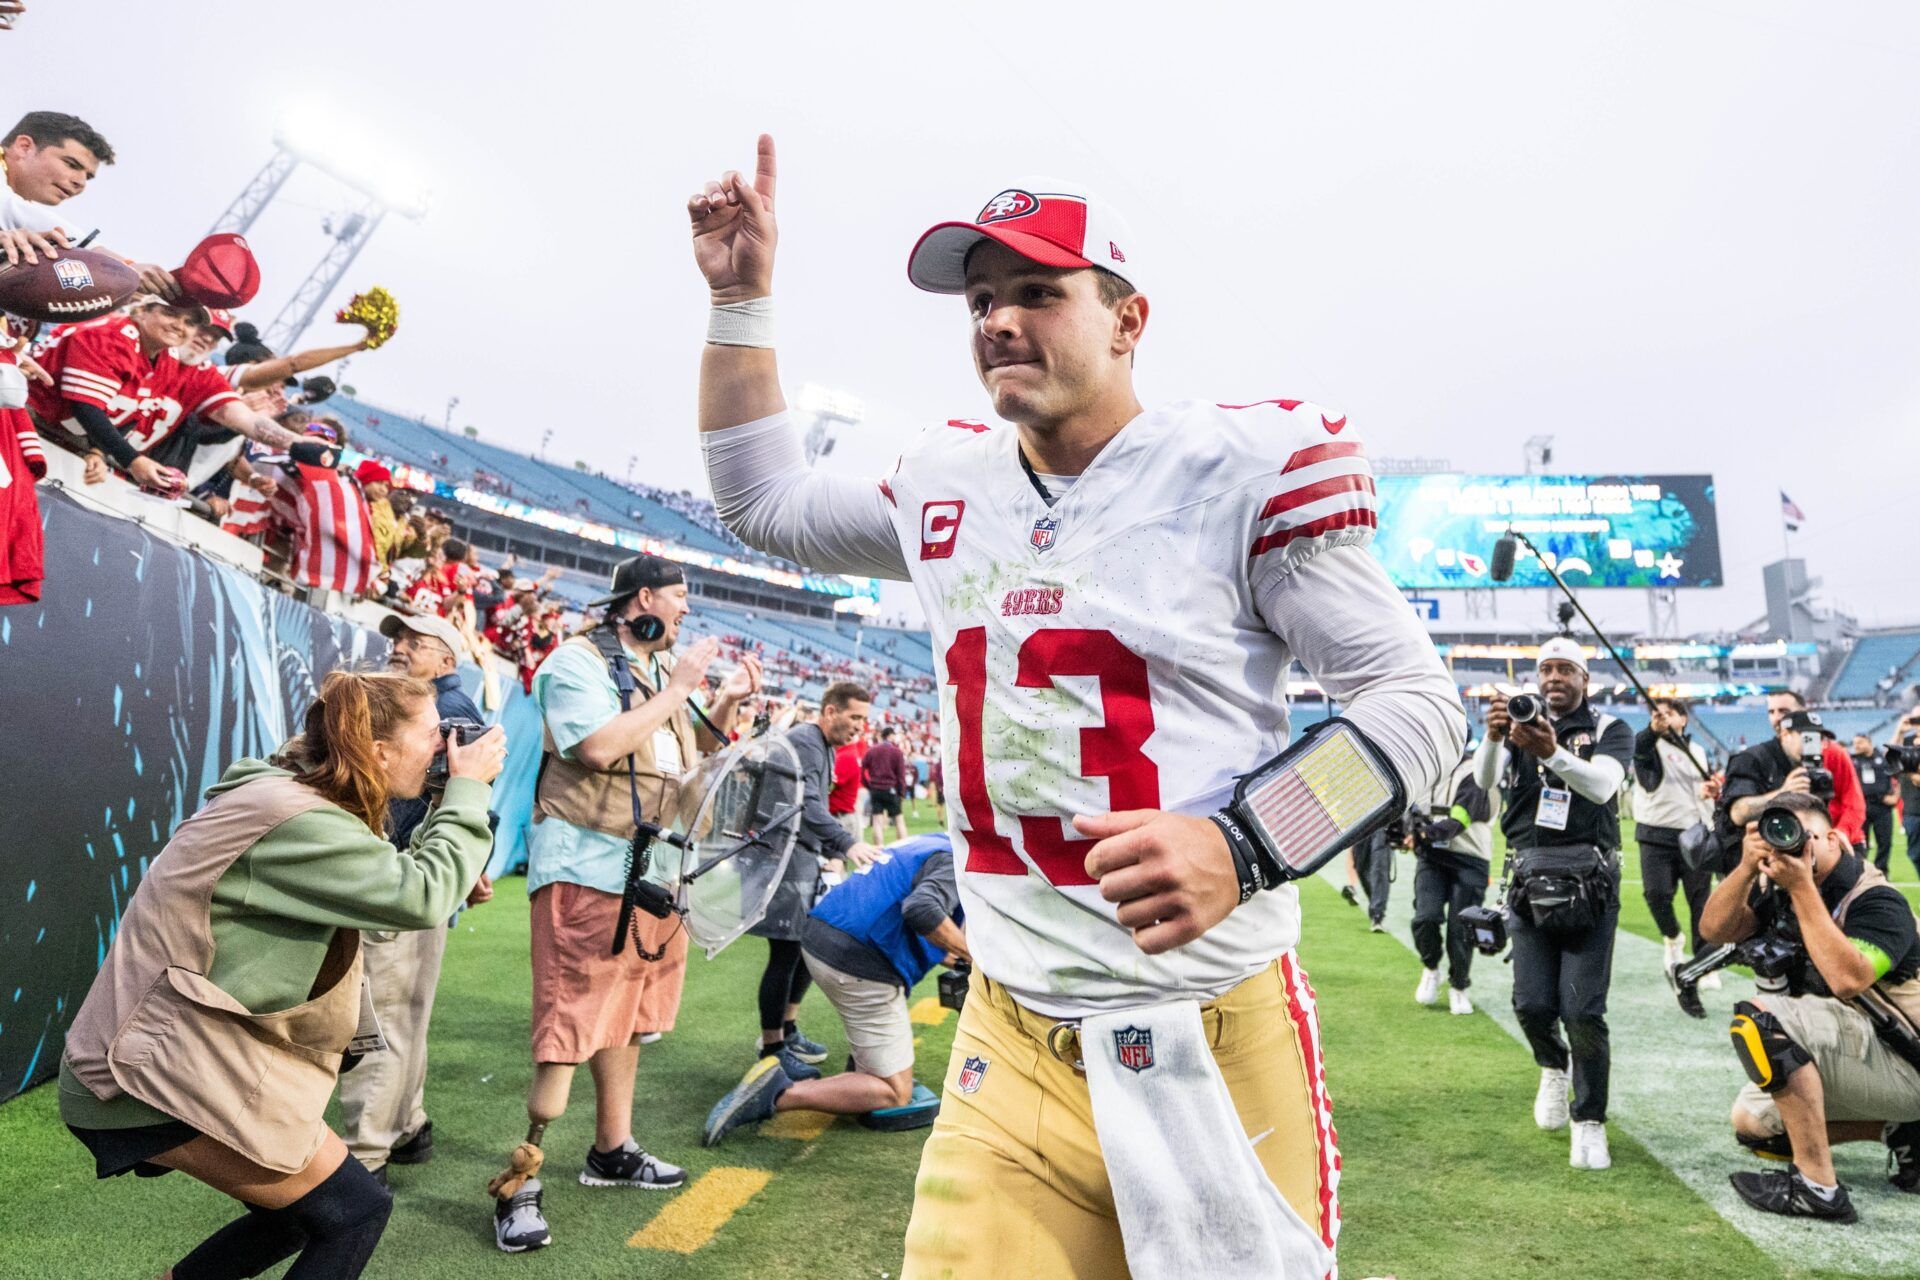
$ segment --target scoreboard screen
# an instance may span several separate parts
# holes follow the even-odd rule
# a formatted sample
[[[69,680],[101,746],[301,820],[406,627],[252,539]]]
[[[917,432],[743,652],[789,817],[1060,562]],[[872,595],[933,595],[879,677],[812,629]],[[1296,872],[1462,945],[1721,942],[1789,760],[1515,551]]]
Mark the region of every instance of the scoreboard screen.
[[[1403,591],[1491,587],[1541,588],[1552,585],[1543,565],[1521,544],[1512,578],[1495,584],[1490,573],[1494,543],[1510,527],[1526,535],[1572,587],[1716,587],[1724,584],[1711,475],[1598,476],[1424,474],[1376,477],[1379,527],[1371,549]]]

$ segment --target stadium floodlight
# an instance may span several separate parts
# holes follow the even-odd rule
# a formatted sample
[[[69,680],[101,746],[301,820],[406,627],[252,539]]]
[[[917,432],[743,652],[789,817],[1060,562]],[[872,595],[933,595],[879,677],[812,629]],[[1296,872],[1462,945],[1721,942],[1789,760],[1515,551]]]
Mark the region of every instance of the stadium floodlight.
[[[809,383],[804,385],[796,397],[796,407],[802,412],[821,418],[826,418],[845,425],[856,425],[865,418],[865,405],[860,399],[848,393]]]
[[[384,142],[372,135],[362,135],[351,122],[305,104],[288,108],[277,121],[273,140],[277,147],[375,201],[385,209],[415,221],[426,215],[430,202],[416,166],[394,154]]]
[[[1525,463],[1524,474],[1531,475],[1537,474],[1552,462],[1552,447],[1555,437],[1549,434],[1540,434],[1528,438],[1523,445]]]

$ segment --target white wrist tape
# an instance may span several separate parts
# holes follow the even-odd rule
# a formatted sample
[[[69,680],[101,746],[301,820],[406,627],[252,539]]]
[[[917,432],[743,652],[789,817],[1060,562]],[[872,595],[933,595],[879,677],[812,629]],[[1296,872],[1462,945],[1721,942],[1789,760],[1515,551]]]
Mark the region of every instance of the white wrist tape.
[[[711,307],[706,341],[710,344],[765,348],[774,347],[773,303],[770,295],[735,303],[717,304]]]

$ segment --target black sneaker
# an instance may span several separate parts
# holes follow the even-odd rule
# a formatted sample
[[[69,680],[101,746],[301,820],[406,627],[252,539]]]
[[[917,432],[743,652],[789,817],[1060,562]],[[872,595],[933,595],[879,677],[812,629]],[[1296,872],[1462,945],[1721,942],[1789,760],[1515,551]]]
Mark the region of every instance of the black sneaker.
[[[1883,1138],[1889,1150],[1889,1181],[1898,1189],[1906,1193],[1920,1194],[1920,1119],[1886,1127]]]
[[[1674,962],[1666,967],[1667,981],[1674,992],[1682,1011],[1692,1018],[1701,1019],[1706,1018],[1706,1011],[1698,993],[1697,984],[1682,984],[1677,975],[1684,962]]]
[[[388,1159],[390,1164],[405,1165],[425,1164],[433,1158],[432,1120],[426,1120],[420,1128],[391,1149]]]
[[[1840,1185],[1831,1199],[1822,1198],[1808,1186],[1793,1164],[1783,1171],[1743,1172],[1730,1175],[1730,1181],[1737,1194],[1752,1207],[1770,1213],[1847,1224],[1858,1222],[1858,1215],[1844,1185]]]
[[[827,1050],[825,1046],[808,1038],[797,1029],[785,1037],[785,1047],[799,1062],[811,1065],[816,1065],[824,1061],[827,1055]],[[805,1077],[795,1076],[796,1080]]]
[[[1340,894],[1346,901],[1350,905],[1357,907],[1360,905],[1355,887],[1351,885],[1345,885],[1340,890]]]
[[[1755,1138],[1742,1134],[1736,1133],[1736,1139],[1741,1146],[1762,1159],[1791,1162],[1793,1155],[1791,1141],[1788,1135],[1784,1133],[1763,1138]]]
[[[497,1247],[504,1252],[516,1253],[544,1247],[551,1242],[550,1231],[541,1209],[541,1182],[536,1177],[526,1180],[521,1190],[508,1200],[496,1202],[494,1214]]]
[[[602,1152],[596,1148],[590,1149],[579,1179],[583,1185],[601,1187],[638,1187],[646,1189],[669,1189],[683,1186],[687,1179],[686,1170],[656,1159],[639,1147],[634,1140],[628,1139],[618,1151]]]

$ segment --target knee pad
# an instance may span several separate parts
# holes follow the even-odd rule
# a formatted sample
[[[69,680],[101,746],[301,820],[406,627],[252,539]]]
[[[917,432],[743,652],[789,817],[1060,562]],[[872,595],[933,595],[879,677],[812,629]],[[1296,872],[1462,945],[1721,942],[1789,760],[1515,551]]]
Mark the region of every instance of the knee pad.
[[[1792,1039],[1772,1013],[1748,1001],[1740,1001],[1734,1006],[1735,1014],[1730,1025],[1730,1033],[1735,1053],[1750,1080],[1765,1092],[1772,1093],[1783,1088],[1794,1071],[1812,1061],[1807,1052]]]

